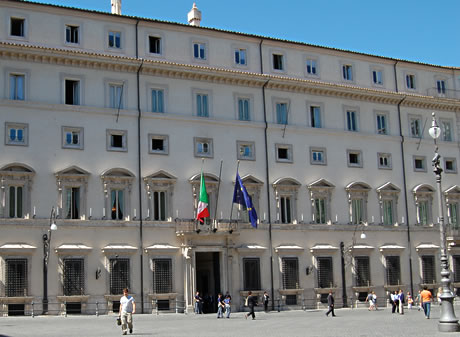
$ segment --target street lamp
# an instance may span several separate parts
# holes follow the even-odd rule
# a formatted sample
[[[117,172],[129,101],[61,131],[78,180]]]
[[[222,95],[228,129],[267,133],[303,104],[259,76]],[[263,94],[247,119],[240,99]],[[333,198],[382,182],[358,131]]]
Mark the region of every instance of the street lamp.
[[[56,214],[54,205],[51,210],[48,233],[43,234],[43,247],[44,251],[43,264],[43,288],[42,313],[43,315],[48,313],[48,266],[50,251],[50,246],[52,231],[57,230],[56,219]]]
[[[435,147],[435,155],[432,160],[433,171],[436,177],[437,192],[438,196],[439,218],[440,235],[441,263],[441,284],[442,292],[440,297],[441,301],[441,313],[438,326],[438,330],[441,332],[454,332],[459,331],[458,319],[456,318],[453,306],[453,295],[450,288],[451,281],[450,276],[449,265],[446,247],[446,233],[444,219],[444,214],[442,202],[441,175],[443,170],[441,167],[440,161],[441,157],[438,152],[438,147],[435,140],[441,135],[441,129],[438,125],[434,111],[432,114],[432,125],[429,130],[430,136],[434,139]]]

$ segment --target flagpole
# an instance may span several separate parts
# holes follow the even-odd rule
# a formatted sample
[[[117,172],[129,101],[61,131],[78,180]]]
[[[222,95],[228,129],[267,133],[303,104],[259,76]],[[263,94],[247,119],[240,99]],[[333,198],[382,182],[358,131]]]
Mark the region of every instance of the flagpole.
[[[213,232],[217,231],[217,226],[216,222],[217,210],[218,206],[219,194],[221,179],[221,174],[222,170],[223,160],[221,160],[220,167],[217,190],[216,200],[215,211],[213,219],[212,228],[213,226]]]
[[[198,212],[198,202],[195,200],[195,220],[196,226],[195,224],[196,230],[197,234],[198,233],[200,232],[199,223],[198,218],[197,220]],[[202,161],[200,175],[200,189],[198,193],[202,193],[201,192],[201,178],[203,174],[204,158],[202,158]],[[200,194],[198,194],[198,201],[199,199]]]
[[[230,224],[231,224],[233,209],[233,196],[232,198],[231,205],[230,220]],[[238,173],[240,161],[239,159],[237,162],[237,169],[236,171],[238,175]],[[237,183],[236,181],[235,184]]]

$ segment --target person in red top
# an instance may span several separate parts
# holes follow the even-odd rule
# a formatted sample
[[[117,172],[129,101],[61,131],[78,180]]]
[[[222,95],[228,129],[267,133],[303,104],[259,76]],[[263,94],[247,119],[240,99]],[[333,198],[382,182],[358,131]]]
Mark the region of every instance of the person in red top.
[[[430,317],[430,313],[432,297],[432,293],[428,290],[426,286],[424,286],[424,290],[420,293],[422,305],[424,310],[425,316],[428,320]]]

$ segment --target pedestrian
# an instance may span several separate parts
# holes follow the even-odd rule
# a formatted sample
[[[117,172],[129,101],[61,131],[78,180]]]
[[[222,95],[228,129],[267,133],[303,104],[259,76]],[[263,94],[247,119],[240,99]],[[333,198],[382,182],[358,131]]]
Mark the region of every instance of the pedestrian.
[[[412,297],[410,292],[408,292],[407,295],[408,310],[411,310],[413,305],[414,301]]]
[[[376,310],[378,310],[377,303],[377,296],[373,290],[372,292],[373,302],[374,306],[374,310],[378,311]]]
[[[399,314],[399,297],[397,293],[397,291],[393,291],[395,292],[391,294],[392,306],[392,313],[395,313],[397,311]]]
[[[423,309],[421,297],[421,292],[419,289],[418,294],[415,300],[415,303],[418,307],[418,311],[421,311]]]
[[[442,291],[442,287],[439,287],[437,293],[437,301],[440,306],[442,303],[441,297]]]
[[[195,314],[201,314],[203,313],[202,310],[203,299],[202,298],[199,291],[197,291],[195,297]]]
[[[404,313],[404,307],[405,299],[405,295],[402,289],[400,289],[398,297],[399,297],[399,312],[402,316]]]
[[[369,292],[366,298],[365,302],[368,302],[369,303],[369,307],[368,310],[370,311],[375,310],[374,302],[374,298],[372,292]]]
[[[255,316],[254,307],[258,305],[257,302],[257,297],[252,295],[252,293],[251,291],[248,292],[248,296],[246,300],[248,306],[250,310],[250,312],[244,315],[247,320],[248,316],[252,316],[252,319],[255,320]]]
[[[268,312],[268,310],[269,298],[270,298],[267,291],[264,291],[263,297],[264,311],[267,312]]]
[[[332,313],[332,317],[334,317],[336,316],[334,312],[334,303],[335,301],[332,292],[332,290],[330,290],[327,298],[328,302],[328,311],[326,312],[326,316],[327,316],[331,313]]]
[[[425,312],[425,316],[428,320],[430,318],[431,304],[432,299],[432,295],[431,291],[428,290],[427,286],[424,286],[423,290],[420,294],[421,300],[423,306],[424,314]]]
[[[226,294],[224,301],[225,308],[226,318],[230,318],[231,308],[231,297],[227,292],[227,296]]]
[[[221,293],[218,294],[217,303],[217,318],[223,318],[223,309],[225,308],[224,305],[222,295]]]
[[[120,316],[122,324],[121,326],[123,335],[127,335],[127,331],[129,327],[129,333],[132,334],[133,330],[133,323],[132,316],[135,312],[136,307],[134,298],[127,293],[129,292],[128,288],[123,288],[123,295],[120,300],[119,316]]]

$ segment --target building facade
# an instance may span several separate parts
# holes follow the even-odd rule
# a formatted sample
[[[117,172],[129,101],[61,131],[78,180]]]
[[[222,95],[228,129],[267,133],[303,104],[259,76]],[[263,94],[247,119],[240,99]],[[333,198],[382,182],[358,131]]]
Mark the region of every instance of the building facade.
[[[201,13],[193,7],[188,25],[120,15],[121,1],[115,1],[115,14],[11,0],[1,2],[0,51],[0,120],[3,137],[0,160],[0,300],[3,315],[44,311],[51,314],[113,312],[124,286],[128,286],[145,313],[161,309],[192,311],[196,290],[209,300],[209,310],[215,310],[213,299],[219,291],[232,293],[234,309],[242,310],[246,293],[269,291],[274,305],[289,308],[318,307],[332,288],[339,303],[354,305],[361,302],[369,290],[374,290],[383,303],[389,292],[400,288],[415,292],[425,285],[432,289],[439,287],[439,223],[435,178],[430,167],[435,145],[428,134],[433,110],[443,131],[438,144],[443,163],[443,196],[449,241],[450,265],[455,288],[460,284],[459,217],[460,183],[458,174],[460,114],[460,69],[418,63],[252,35],[200,27]],[[245,209],[232,203],[237,166],[259,216],[258,229],[251,226]],[[211,216],[202,226],[195,221],[202,172],[205,179]],[[50,309],[44,310],[42,303],[47,296]],[[59,230],[48,231],[54,219]]]

